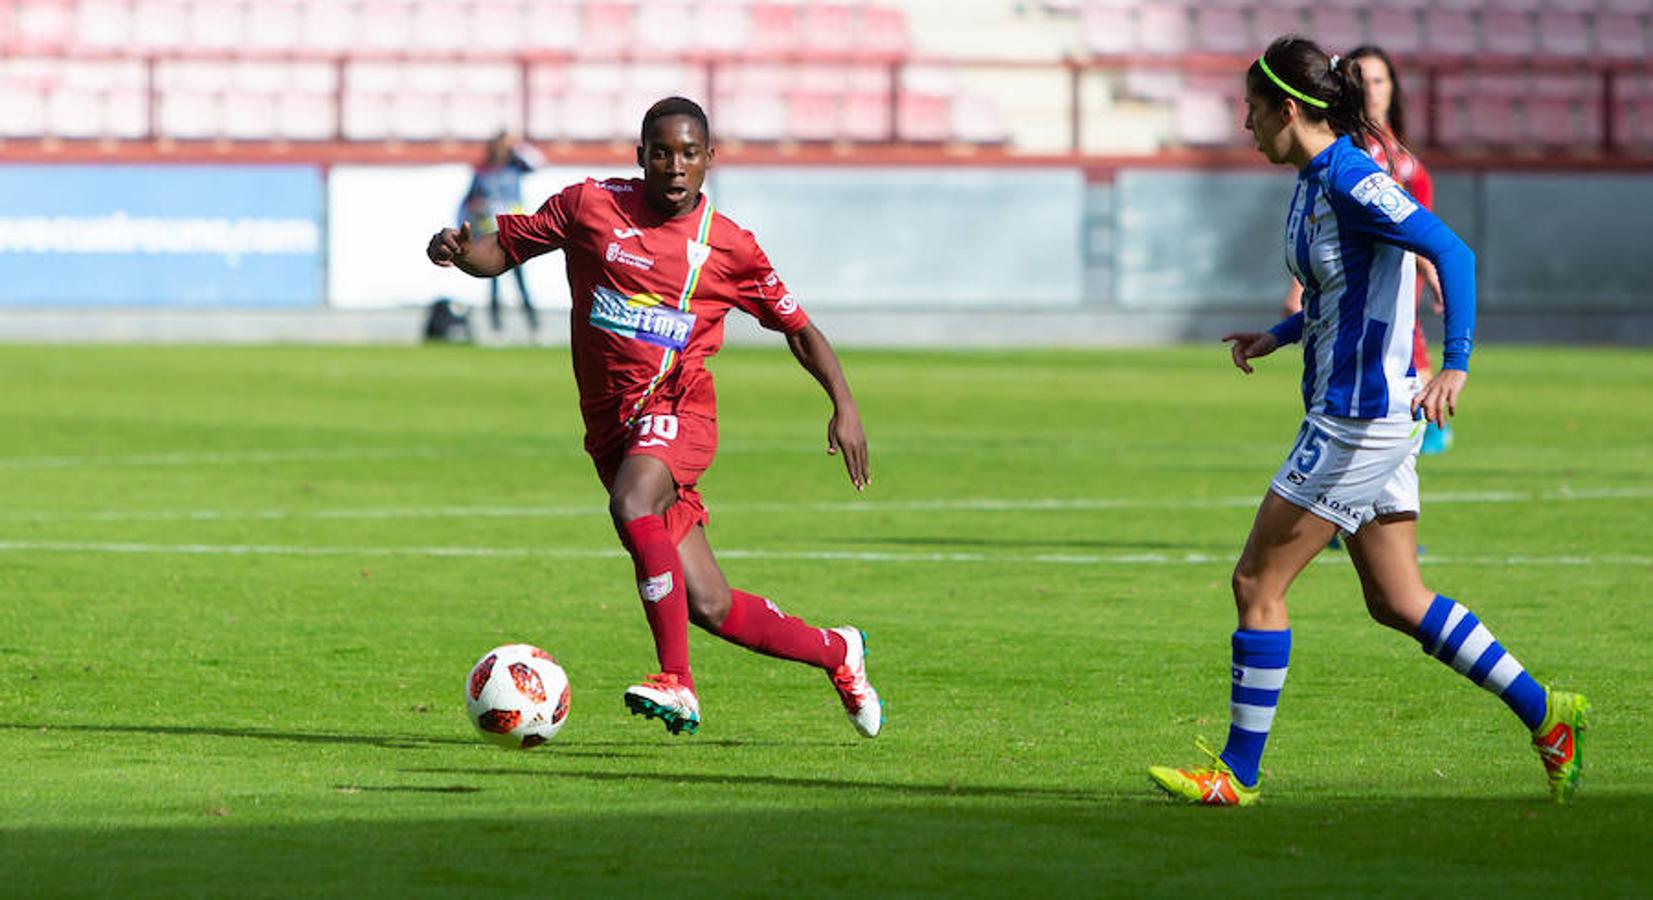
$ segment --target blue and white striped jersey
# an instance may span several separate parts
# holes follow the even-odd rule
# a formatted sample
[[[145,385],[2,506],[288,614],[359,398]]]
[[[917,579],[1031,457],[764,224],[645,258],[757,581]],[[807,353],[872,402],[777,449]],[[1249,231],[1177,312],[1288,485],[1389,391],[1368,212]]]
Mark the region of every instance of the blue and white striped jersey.
[[[1318,155],[1300,172],[1285,231],[1286,265],[1304,287],[1303,311],[1270,329],[1282,345],[1300,339],[1304,342],[1303,394],[1306,412],[1361,419],[1411,417],[1410,404],[1417,387],[1411,364],[1416,302],[1416,252],[1431,260],[1438,268],[1447,309],[1443,369],[1466,369],[1472,341],[1475,305],[1474,255],[1466,245],[1430,211],[1419,204],[1367,155],[1344,136]]]

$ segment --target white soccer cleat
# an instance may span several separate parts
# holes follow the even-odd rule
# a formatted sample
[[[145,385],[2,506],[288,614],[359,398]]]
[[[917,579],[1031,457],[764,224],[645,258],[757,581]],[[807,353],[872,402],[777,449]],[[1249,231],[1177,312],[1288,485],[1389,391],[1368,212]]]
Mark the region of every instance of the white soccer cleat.
[[[829,674],[851,723],[863,737],[874,738],[880,733],[884,719],[884,704],[866,676],[866,642],[864,633],[852,626],[829,629],[841,636],[846,643],[846,655],[843,663]]]
[[[675,735],[684,732],[694,734],[700,722],[698,700],[690,688],[680,683],[674,674],[650,674],[642,683],[627,688],[624,694],[625,703],[632,713],[661,719],[669,732]]]

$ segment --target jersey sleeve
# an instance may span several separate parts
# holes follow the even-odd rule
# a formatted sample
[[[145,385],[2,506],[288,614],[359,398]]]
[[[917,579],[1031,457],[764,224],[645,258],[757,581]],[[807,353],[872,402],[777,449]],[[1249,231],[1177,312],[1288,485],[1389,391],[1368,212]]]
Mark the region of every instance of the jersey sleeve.
[[[584,195],[585,183],[569,186],[547,199],[537,211],[528,215],[503,214],[496,217],[499,243],[510,264],[516,266],[544,253],[561,249],[568,243],[578,226],[577,221]]]
[[[1439,271],[1445,308],[1442,369],[1467,370],[1472,345],[1476,311],[1475,255],[1454,232],[1376,165],[1348,166],[1333,175],[1329,198],[1337,215],[1339,228],[1372,240],[1397,246],[1428,258]]]
[[[778,277],[766,255],[748,232],[741,232],[742,246],[740,269],[734,276],[737,306],[757,318],[764,328],[788,334],[797,333],[809,324],[809,318]]]

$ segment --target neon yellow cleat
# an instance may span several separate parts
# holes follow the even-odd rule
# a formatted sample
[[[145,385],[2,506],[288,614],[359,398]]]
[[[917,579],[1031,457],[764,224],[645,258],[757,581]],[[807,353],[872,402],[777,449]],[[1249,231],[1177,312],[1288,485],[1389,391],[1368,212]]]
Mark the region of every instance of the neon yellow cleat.
[[[1172,798],[1189,804],[1213,806],[1247,806],[1260,800],[1260,787],[1245,787],[1225,762],[1201,740],[1196,740],[1196,747],[1212,759],[1211,766],[1192,768],[1174,768],[1162,766],[1150,766],[1149,775],[1154,784]]]
[[[1532,743],[1545,767],[1552,799],[1559,804],[1570,800],[1580,787],[1583,765],[1581,748],[1583,733],[1588,728],[1587,719],[1591,704],[1582,694],[1546,690],[1546,715],[1539,727],[1533,731]]]

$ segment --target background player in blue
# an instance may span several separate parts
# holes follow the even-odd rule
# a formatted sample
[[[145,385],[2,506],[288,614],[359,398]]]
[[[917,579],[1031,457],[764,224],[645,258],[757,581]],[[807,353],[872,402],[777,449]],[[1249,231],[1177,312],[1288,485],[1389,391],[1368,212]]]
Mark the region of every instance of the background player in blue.
[[[486,143],[483,158],[476,167],[461,207],[460,223],[470,223],[472,234],[490,234],[497,230],[496,216],[524,213],[521,184],[522,176],[543,164],[544,158],[532,145],[518,141],[507,132],[501,132]],[[524,309],[530,332],[538,333],[538,315],[530,297],[522,269],[518,266],[512,272]],[[489,278],[489,312],[492,328],[497,332],[502,329],[499,277]]]
[[[1417,562],[1415,522],[1419,508],[1415,463],[1424,419],[1439,423],[1453,412],[1466,381],[1475,310],[1474,256],[1466,245],[1359,149],[1375,138],[1357,66],[1328,56],[1311,41],[1289,36],[1275,41],[1246,73],[1246,126],[1269,161],[1300,170],[1285,233],[1287,268],[1304,286],[1303,309],[1268,331],[1227,335],[1234,365],[1250,374],[1250,360],[1300,340],[1304,345],[1303,393],[1306,415],[1295,444],[1270,484],[1231,579],[1240,624],[1232,639],[1231,724],[1225,749],[1202,767],[1151,767],[1152,781],[1175,798],[1203,805],[1248,805],[1260,796],[1259,763],[1285,679],[1292,642],[1284,596],[1292,581],[1340,529],[1361,582],[1368,611],[1377,622],[1416,638],[1425,651],[1504,700],[1530,731],[1557,803],[1576,791],[1582,766],[1578,742],[1589,703],[1580,695],[1547,689],[1532,678],[1466,607],[1425,587]],[[1425,255],[1439,270],[1446,305],[1443,370],[1420,391],[1410,370],[1416,275],[1413,253]]]

